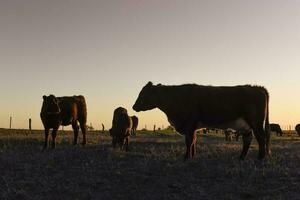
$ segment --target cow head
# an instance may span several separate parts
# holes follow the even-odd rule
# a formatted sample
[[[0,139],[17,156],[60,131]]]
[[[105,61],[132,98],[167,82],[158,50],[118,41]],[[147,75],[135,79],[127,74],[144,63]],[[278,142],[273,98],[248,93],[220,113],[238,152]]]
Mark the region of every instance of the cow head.
[[[142,89],[134,105],[133,106],[133,110],[138,111],[136,112],[150,110],[155,108],[157,107],[156,102],[157,97],[156,96],[156,89],[152,82],[148,82]]]
[[[61,109],[60,109],[59,105],[58,100],[54,95],[50,95],[48,96],[44,95],[43,98],[43,103],[42,112],[48,115],[51,115],[60,114]]]

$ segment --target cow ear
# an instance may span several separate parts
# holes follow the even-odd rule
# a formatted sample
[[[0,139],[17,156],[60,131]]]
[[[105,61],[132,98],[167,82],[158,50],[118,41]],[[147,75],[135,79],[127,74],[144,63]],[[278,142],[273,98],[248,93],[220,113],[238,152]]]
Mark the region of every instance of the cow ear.
[[[153,84],[150,80],[147,84],[147,86],[153,86]]]
[[[48,96],[44,95],[43,96],[43,100],[46,100],[46,97]]]

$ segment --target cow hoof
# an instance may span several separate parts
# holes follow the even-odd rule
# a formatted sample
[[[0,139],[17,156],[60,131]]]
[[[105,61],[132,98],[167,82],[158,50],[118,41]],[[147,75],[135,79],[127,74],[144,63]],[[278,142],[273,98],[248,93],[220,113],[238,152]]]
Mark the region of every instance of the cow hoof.
[[[186,161],[190,160],[191,157],[186,156],[185,155],[183,160]]]
[[[261,156],[259,155],[257,159],[260,161],[261,161],[265,160],[265,156]]]
[[[244,161],[245,160],[245,156],[241,155],[239,158],[240,161]]]

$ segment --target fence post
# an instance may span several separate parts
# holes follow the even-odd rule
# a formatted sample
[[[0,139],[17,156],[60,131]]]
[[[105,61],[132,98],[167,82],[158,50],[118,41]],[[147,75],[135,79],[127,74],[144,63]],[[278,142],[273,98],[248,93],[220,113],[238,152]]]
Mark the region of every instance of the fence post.
[[[103,122],[102,125],[102,133],[104,133],[105,129]]]
[[[156,125],[154,125],[153,132],[156,132]]]
[[[9,127],[11,130],[12,126],[12,117],[10,115],[10,123]]]
[[[33,119],[29,118],[29,131],[33,130],[32,129],[32,120]]]

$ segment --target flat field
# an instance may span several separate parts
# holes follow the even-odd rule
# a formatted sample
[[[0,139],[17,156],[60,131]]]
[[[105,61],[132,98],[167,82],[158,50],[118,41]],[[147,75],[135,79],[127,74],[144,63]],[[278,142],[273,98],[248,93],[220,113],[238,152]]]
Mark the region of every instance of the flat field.
[[[258,148],[255,138],[254,138],[246,160],[240,162],[238,158],[241,150],[241,141],[225,141],[224,136],[220,134],[210,133],[206,135],[198,134],[197,153],[195,158],[184,162],[183,157],[185,150],[184,137],[174,133],[138,131],[137,136],[131,138],[130,151],[126,152],[111,148],[111,139],[108,134],[95,131],[88,133],[88,144],[84,146],[72,146],[73,133],[69,131],[59,132],[57,138],[57,148],[42,151],[44,137],[43,131],[9,130],[0,128],[0,199],[116,199],[181,199],[279,199],[300,199],[300,138],[293,133],[289,133],[282,137],[272,136],[272,156],[264,161],[260,161],[256,159]],[[79,144],[82,136],[79,133]]]

